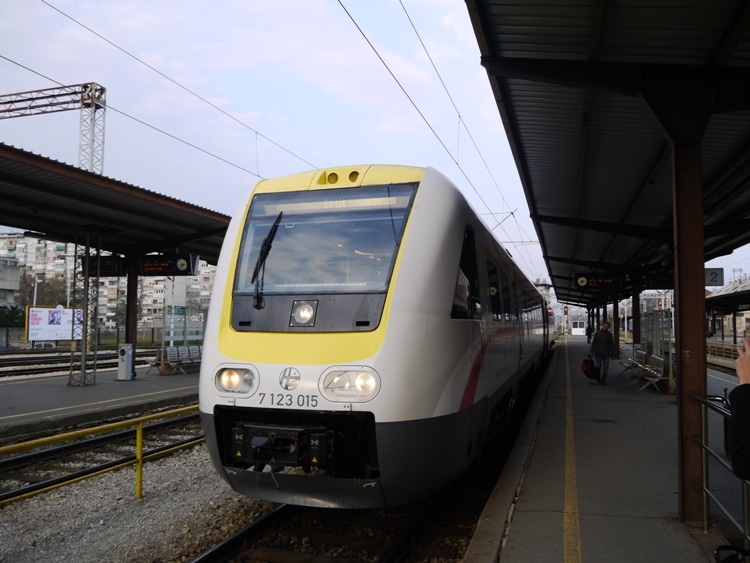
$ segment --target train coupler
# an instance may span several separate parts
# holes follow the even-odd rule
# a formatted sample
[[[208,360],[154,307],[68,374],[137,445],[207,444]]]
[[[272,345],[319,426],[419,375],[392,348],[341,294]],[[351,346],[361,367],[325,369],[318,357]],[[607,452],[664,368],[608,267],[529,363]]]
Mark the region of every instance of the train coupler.
[[[322,428],[286,427],[239,422],[233,427],[231,436],[232,460],[236,462],[248,463],[261,468],[267,464],[273,467],[283,466],[284,467],[325,468],[330,465],[333,448],[333,432]]]

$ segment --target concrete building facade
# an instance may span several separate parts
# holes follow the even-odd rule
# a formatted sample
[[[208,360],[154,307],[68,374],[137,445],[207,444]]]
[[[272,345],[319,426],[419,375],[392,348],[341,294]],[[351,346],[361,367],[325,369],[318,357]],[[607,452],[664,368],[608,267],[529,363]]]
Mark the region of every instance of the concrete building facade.
[[[43,284],[46,280],[57,279],[64,281],[66,292],[58,305],[69,307],[74,278],[76,245],[71,243],[63,243],[28,237],[20,233],[0,233],[0,306],[5,304],[22,306],[19,297],[20,280],[27,274],[33,275],[36,284]],[[215,272],[215,266],[211,266],[200,260],[197,276],[140,276],[138,284],[139,317],[138,322],[140,326],[161,326],[165,314],[171,312],[173,307],[183,307],[189,317],[193,320],[202,320],[209,303]],[[127,278],[122,277],[100,277],[98,281],[97,300],[97,318],[100,328],[113,328],[124,322],[124,313],[127,296]],[[91,278],[91,283],[95,283],[97,279]]]

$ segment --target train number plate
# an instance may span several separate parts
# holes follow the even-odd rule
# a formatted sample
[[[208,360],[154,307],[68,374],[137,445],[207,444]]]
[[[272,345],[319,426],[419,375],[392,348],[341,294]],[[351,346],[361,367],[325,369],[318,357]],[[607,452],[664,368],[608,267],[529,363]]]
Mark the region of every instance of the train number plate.
[[[264,393],[262,392],[258,394],[258,399],[261,406],[291,407],[306,408],[316,408],[318,405],[318,395],[282,393]]]

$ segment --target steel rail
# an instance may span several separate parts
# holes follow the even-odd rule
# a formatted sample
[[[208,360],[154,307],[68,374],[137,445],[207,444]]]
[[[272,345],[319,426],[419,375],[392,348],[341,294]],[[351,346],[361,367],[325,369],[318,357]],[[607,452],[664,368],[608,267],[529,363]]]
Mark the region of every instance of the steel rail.
[[[21,500],[74,483],[111,471],[133,465],[139,461],[136,453],[132,455],[77,471],[70,474],[54,478],[0,494],[0,506],[14,501]],[[163,457],[181,449],[194,446],[205,441],[204,435],[188,438],[143,452],[142,460],[149,461]]]
[[[30,464],[86,450],[98,445],[107,444],[136,438],[137,429],[131,429],[81,440],[66,444],[8,458],[0,459],[0,473],[23,467]],[[144,431],[151,433],[160,429],[199,419],[198,414],[191,414],[181,417],[162,421],[144,426]]]
[[[69,370],[71,365],[70,354],[64,355],[45,355],[8,358],[0,356],[0,377],[7,377],[21,375],[30,375]],[[118,354],[113,352],[96,355],[96,361],[100,369],[110,369],[118,367]],[[148,358],[153,357],[155,353],[143,351],[136,354],[134,358],[136,365],[145,365],[149,363]],[[88,359],[93,361],[94,357],[92,354]],[[77,364],[81,362],[73,362]]]
[[[192,559],[190,563],[217,563],[229,561],[233,556],[239,552],[245,542],[254,538],[261,533],[277,519],[290,510],[289,505],[282,504],[275,507],[270,511],[199,555]]]
[[[169,418],[159,425],[174,425],[194,416],[174,418],[198,410],[196,405],[155,414],[148,415],[129,420],[112,423],[6,446],[0,447],[0,455],[37,448],[94,434],[101,434],[122,428],[135,427],[130,433],[135,433],[136,443],[134,454],[102,464],[5,493],[0,495],[0,506],[88,478],[131,465],[136,465],[136,499],[142,498],[142,473],[143,463],[182,449],[196,445],[204,441],[204,435],[194,436],[143,452],[143,439],[144,423]],[[112,442],[123,441],[122,433],[107,434],[103,439]],[[18,456],[8,461],[9,466],[18,463],[18,459],[26,456]],[[37,452],[40,457],[46,452]]]
[[[159,413],[144,416],[123,421],[115,422],[93,427],[41,438],[15,444],[0,446],[0,456],[11,453],[24,450],[31,449],[53,443],[74,439],[93,434],[99,434],[108,432],[114,430],[135,426],[139,423],[144,423],[165,418],[173,417],[199,410],[197,405],[193,405]]]

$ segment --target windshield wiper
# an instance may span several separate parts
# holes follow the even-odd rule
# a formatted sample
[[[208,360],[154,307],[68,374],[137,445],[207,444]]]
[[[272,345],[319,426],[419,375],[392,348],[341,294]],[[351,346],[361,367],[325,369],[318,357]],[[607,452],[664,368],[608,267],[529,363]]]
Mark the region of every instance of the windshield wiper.
[[[265,263],[271,248],[272,242],[275,236],[284,211],[281,211],[277,216],[268,234],[264,239],[261,244],[258,257],[254,267],[251,283],[255,283],[254,290],[254,308],[259,310],[263,308],[264,304],[262,296],[263,280],[265,267]]]

